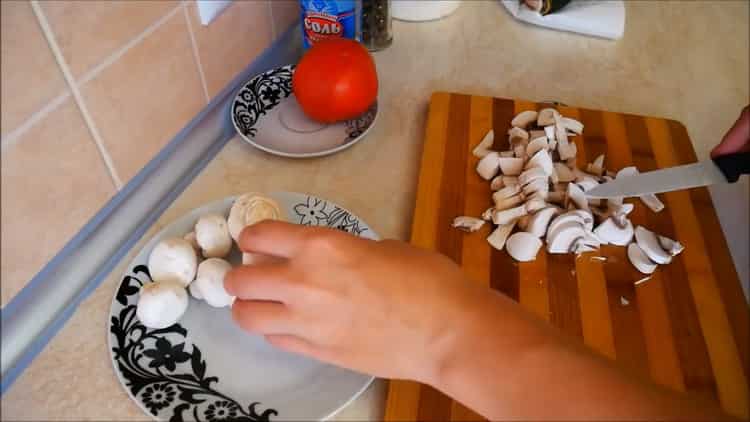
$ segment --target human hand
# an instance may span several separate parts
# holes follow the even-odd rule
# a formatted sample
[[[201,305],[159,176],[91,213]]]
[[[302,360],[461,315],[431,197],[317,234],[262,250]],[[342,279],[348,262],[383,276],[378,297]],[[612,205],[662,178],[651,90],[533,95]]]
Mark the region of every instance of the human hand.
[[[745,106],[737,120],[724,136],[721,141],[711,152],[711,158],[715,158],[719,156],[735,153],[750,151],[750,106]]]
[[[446,355],[452,338],[462,331],[460,324],[487,292],[466,280],[459,268],[447,258],[392,240],[372,241],[329,229],[305,227],[276,221],[265,221],[243,229],[239,242],[242,251],[286,258],[279,261],[235,268],[225,277],[225,287],[230,294],[238,296],[231,309],[235,321],[247,331],[263,335],[272,344],[280,348],[381,377],[415,379],[426,383],[433,379],[442,357]]]

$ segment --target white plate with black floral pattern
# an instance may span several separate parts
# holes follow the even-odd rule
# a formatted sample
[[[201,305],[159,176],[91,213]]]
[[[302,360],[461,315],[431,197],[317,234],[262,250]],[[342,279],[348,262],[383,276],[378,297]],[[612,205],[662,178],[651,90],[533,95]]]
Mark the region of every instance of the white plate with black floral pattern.
[[[182,236],[191,231],[198,218],[207,213],[220,213],[226,216],[235,198],[229,197],[195,209],[165,227],[148,242],[130,264],[112,300],[108,325],[109,348],[116,375],[128,394],[142,410],[158,420],[171,421],[195,420],[200,421],[232,420],[240,421],[295,420],[321,420],[329,418],[357,397],[372,381],[372,377],[279,350],[268,344],[262,337],[244,332],[233,323],[229,308],[213,308],[191,297],[187,312],[176,325],[160,330],[148,329],[139,322],[135,312],[140,285],[151,282],[147,265],[148,255],[157,242],[167,237]],[[297,193],[279,192],[270,195],[285,209],[289,221],[304,225],[333,227],[366,238],[377,239],[378,235],[354,214],[332,202],[312,196]],[[241,261],[238,251],[234,250],[229,259],[234,265]]]
[[[374,125],[378,112],[377,101],[362,115],[355,119],[332,124],[321,124],[310,119],[302,111],[292,91],[292,77],[296,66],[288,65],[267,71],[254,77],[245,84],[236,95],[231,107],[232,121],[236,130],[245,141],[262,150],[272,154],[294,158],[305,158],[329,155],[343,150],[362,140]]]

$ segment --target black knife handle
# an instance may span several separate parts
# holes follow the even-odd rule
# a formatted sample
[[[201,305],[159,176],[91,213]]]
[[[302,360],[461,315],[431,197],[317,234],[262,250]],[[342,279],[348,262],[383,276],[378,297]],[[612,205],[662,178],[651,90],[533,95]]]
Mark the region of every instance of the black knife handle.
[[[733,183],[737,181],[742,174],[750,174],[750,152],[744,152],[742,153],[737,153],[720,156],[713,159],[714,163],[718,166],[726,178],[728,182]]]

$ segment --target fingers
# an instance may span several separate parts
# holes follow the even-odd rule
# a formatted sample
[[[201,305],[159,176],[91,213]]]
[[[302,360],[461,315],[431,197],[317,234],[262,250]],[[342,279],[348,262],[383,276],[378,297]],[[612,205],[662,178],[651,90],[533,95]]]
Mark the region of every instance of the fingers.
[[[239,326],[245,330],[250,332],[264,335],[269,334],[292,334],[300,332],[302,328],[297,325],[290,310],[286,305],[278,302],[264,301],[256,301],[236,300],[232,306],[232,317]]]
[[[266,220],[247,227],[241,232],[238,242],[241,250],[245,252],[276,256],[286,258],[290,258],[301,248],[306,236],[307,227],[279,221]]]
[[[259,264],[257,265],[235,267],[226,274],[224,281],[224,287],[229,294],[244,300],[268,300],[282,302],[286,302],[294,292],[296,283],[295,283],[287,266],[282,264]]]
[[[286,334],[271,334],[265,335],[265,339],[272,345],[285,351],[315,358],[320,360],[324,360],[322,351],[312,343],[300,337]]]
[[[745,107],[740,116],[723,138],[720,144],[715,147],[711,152],[711,157],[713,158],[724,155],[740,152],[750,151],[750,107]]]

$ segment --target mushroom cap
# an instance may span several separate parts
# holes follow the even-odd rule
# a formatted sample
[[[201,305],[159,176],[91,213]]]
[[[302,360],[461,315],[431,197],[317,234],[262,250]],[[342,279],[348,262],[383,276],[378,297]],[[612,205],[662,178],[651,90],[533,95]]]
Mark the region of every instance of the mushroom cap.
[[[170,280],[177,281],[184,286],[189,285],[195,277],[197,262],[197,255],[191,244],[186,240],[182,238],[168,238],[159,242],[152,250],[148,259],[148,267],[150,275],[154,281],[163,281]]]
[[[656,235],[649,230],[641,226],[637,226],[635,229],[635,238],[638,245],[643,252],[648,256],[650,260],[658,264],[666,264],[670,262],[673,257],[663,249]]]
[[[479,175],[486,180],[492,179],[497,173],[500,167],[500,157],[499,153],[494,151],[490,151],[489,153],[480,159],[477,165],[476,169]]]
[[[247,193],[237,198],[231,209],[227,222],[230,235],[236,241],[238,241],[239,235],[244,228],[248,226],[267,219],[272,220],[284,220],[284,216],[279,205],[272,199],[256,193]]]
[[[671,255],[674,257],[679,254],[684,250],[684,246],[679,242],[664,236],[658,235],[658,239],[661,247]]]
[[[217,214],[208,214],[199,218],[195,226],[195,230],[196,240],[202,251],[202,255],[207,258],[220,258],[224,257],[230,252],[232,245],[232,241],[225,218]]]
[[[191,293],[194,287],[196,294],[201,296],[210,306],[217,307],[226,307],[233,303],[235,298],[227,293],[224,287],[224,279],[226,274],[231,269],[231,265],[225,260],[218,258],[208,258],[202,262],[198,267],[196,280],[191,285]]]
[[[630,261],[639,272],[646,274],[650,274],[654,272],[657,268],[657,264],[651,261],[644,251],[638,246],[636,242],[633,242],[628,245],[627,250],[627,254]]]
[[[188,304],[188,297],[184,287],[179,281],[167,280],[165,281],[157,281],[145,284],[140,288],[136,312],[137,317],[144,326],[154,329],[162,329],[170,326],[176,323],[186,311]]]
[[[631,242],[634,234],[634,230],[632,225],[629,220],[625,220],[625,225],[621,226],[611,218],[607,218],[594,230],[594,234],[605,243],[607,243],[619,246],[625,246]]]
[[[543,237],[547,233],[547,228],[551,220],[559,210],[555,207],[547,207],[538,211],[532,215],[526,229],[527,232],[539,238]]]
[[[555,227],[554,230],[550,229],[548,231],[547,242],[547,250],[551,253],[567,253],[572,252],[577,241],[585,236],[585,231],[582,225],[577,221],[574,220],[565,222]]]
[[[510,256],[516,260],[522,262],[533,261],[542,245],[541,240],[532,234],[525,232],[518,232],[511,235],[506,242],[506,248]]]

